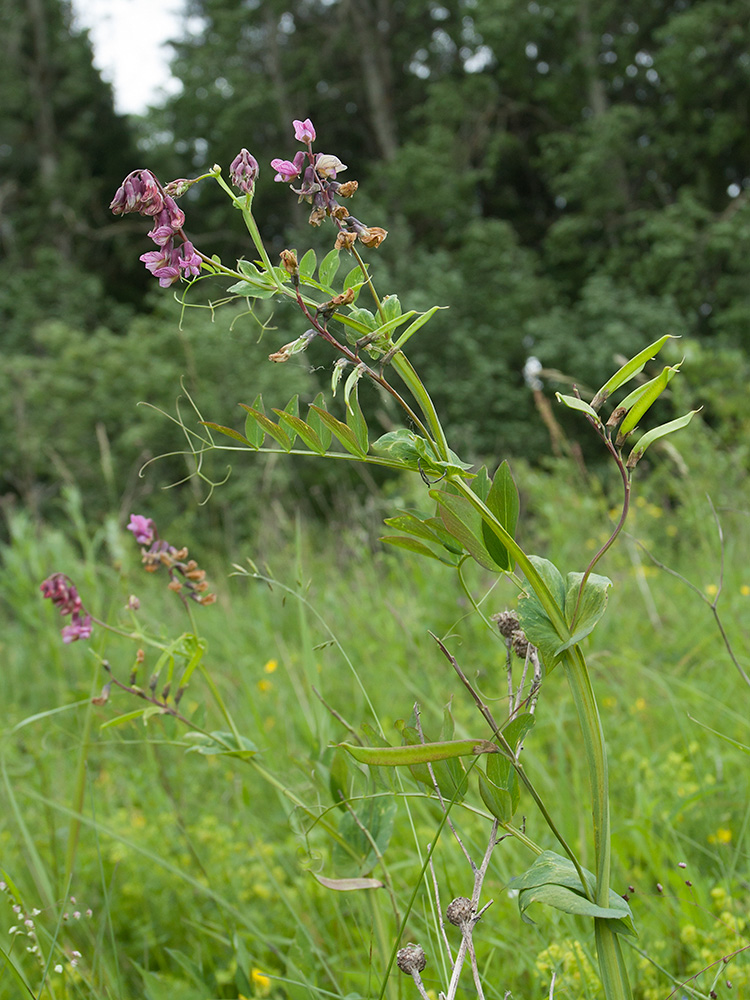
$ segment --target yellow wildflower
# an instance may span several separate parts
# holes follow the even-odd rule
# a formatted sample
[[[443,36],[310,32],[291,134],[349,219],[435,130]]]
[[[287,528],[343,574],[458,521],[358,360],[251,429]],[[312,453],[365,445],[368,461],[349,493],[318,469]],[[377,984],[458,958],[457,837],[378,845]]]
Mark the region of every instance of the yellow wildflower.
[[[272,689],[272,682],[265,678],[258,681],[257,684],[258,689],[263,693],[267,693],[268,691]]]
[[[270,674],[276,671],[278,667],[278,662],[274,659],[270,659],[265,663],[264,668],[264,672]]]
[[[727,845],[731,843],[732,839],[732,829],[720,827],[713,833],[708,836],[708,842],[713,844],[722,845]]]
[[[271,984],[271,979],[266,975],[256,968],[253,968],[251,974],[252,983],[259,995],[266,996],[270,990]]]

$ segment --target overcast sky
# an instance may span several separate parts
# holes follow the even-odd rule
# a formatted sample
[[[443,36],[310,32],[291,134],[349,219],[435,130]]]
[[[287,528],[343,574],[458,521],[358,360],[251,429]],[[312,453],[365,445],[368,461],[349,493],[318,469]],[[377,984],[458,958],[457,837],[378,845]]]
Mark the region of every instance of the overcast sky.
[[[123,113],[143,113],[148,105],[158,104],[165,94],[180,89],[171,77],[168,65],[172,49],[164,44],[168,39],[182,34],[184,0],[72,0],[77,22],[89,29],[95,55],[95,64],[105,78],[114,85],[117,110]]]

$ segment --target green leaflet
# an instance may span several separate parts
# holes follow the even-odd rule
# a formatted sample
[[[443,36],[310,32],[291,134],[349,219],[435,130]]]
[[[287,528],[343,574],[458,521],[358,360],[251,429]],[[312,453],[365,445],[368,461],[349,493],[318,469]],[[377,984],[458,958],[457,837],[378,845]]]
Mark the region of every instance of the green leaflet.
[[[366,453],[363,449],[357,436],[351,428],[344,423],[340,421],[322,407],[311,403],[310,410],[317,414],[321,421],[339,440],[345,449],[357,457],[361,458],[365,457]]]
[[[592,408],[597,411],[613,391],[628,381],[641,371],[646,363],[655,356],[669,339],[679,339],[667,334],[657,340],[624,364],[599,390],[592,401]]]
[[[254,447],[245,436],[232,428],[210,421],[200,421],[201,424],[210,428],[242,443],[251,447]]]
[[[613,931],[636,937],[631,911],[627,902],[613,890],[609,890],[609,907],[600,906],[588,899],[572,861],[551,851],[544,851],[524,874],[512,880],[511,886],[519,891],[519,910],[524,921],[532,923],[524,912],[533,901],[543,902],[567,913],[611,920]],[[583,869],[589,895],[596,896],[596,878],[589,870]]]
[[[633,469],[648,447],[657,440],[683,428],[689,424],[693,416],[700,410],[694,410],[682,416],[648,431],[640,438],[632,450],[625,465],[629,469]]]
[[[484,500],[486,505],[510,536],[514,537],[519,514],[519,500],[518,491],[508,464],[505,460],[497,470],[491,486]],[[482,521],[482,537],[487,550],[498,567],[507,572],[511,572],[516,564],[514,559],[486,522]]]
[[[547,671],[554,668],[562,652],[579,642],[592,632],[606,609],[609,589],[612,585],[611,581],[606,577],[590,573],[579,601],[580,585],[584,575],[580,573],[569,573],[565,580],[555,566],[547,560],[532,555],[531,561],[546,583],[572,631],[569,636],[562,636],[558,633],[535,594],[529,588],[524,593],[518,603],[519,622],[529,641],[538,648]]]

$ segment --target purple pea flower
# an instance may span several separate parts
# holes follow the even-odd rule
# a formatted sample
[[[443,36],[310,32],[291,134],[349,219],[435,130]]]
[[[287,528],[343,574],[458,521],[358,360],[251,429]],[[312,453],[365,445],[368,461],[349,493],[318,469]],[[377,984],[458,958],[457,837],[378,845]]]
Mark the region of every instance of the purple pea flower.
[[[170,225],[158,225],[147,234],[158,246],[164,247],[171,241],[174,235],[174,231]]]
[[[295,158],[294,162],[277,158],[271,161],[272,168],[277,171],[274,182],[290,182],[298,177],[302,168],[302,159],[297,162],[299,157],[304,158],[304,153],[300,152]]]
[[[185,241],[181,248],[181,254],[178,261],[180,269],[187,275],[192,276],[199,276],[202,262],[199,255],[197,254],[193,245],[190,241]]]
[[[298,120],[293,120],[295,138],[299,141],[307,143],[315,142],[316,136],[316,131],[310,118],[306,118],[304,121]]]
[[[85,639],[90,637],[92,630],[92,616],[83,609],[81,598],[75,586],[68,576],[61,573],[55,573],[41,584],[40,589],[45,598],[50,598],[59,609],[63,616],[71,615],[71,622],[63,627],[61,631],[63,642],[68,644],[79,639]]]
[[[74,612],[71,618],[71,622],[68,625],[64,626],[61,632],[63,643],[68,644],[79,639],[86,639],[90,637],[92,632],[92,616],[87,613],[82,619],[78,612]]]
[[[254,185],[259,173],[259,166],[257,160],[251,155],[247,149],[242,148],[239,154],[235,157],[230,166],[230,177],[232,184],[245,194],[249,194],[253,192]]]
[[[132,531],[136,540],[139,544],[151,544],[156,536],[156,528],[154,520],[141,515],[131,514],[129,523],[126,530]]]
[[[159,281],[161,287],[168,287],[178,280],[180,273],[178,252],[172,245],[160,251],[151,251],[141,255],[139,259],[144,262],[146,267]]]

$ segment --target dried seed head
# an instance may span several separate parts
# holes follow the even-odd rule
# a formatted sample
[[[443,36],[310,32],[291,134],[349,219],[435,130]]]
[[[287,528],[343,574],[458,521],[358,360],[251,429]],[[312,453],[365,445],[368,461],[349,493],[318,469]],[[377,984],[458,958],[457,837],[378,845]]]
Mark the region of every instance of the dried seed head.
[[[500,632],[506,639],[510,639],[515,631],[519,629],[519,619],[514,611],[505,610],[494,615],[491,618],[497,625]]]
[[[399,969],[403,972],[411,975],[422,972],[426,966],[426,958],[424,950],[420,945],[410,944],[398,950],[397,957],[397,964]]]
[[[470,921],[474,913],[474,910],[470,899],[463,897],[457,897],[446,907],[446,917],[450,923],[459,926]]]
[[[518,629],[512,634],[511,641],[512,648],[518,657],[525,659],[529,649],[529,643],[523,630]]]

